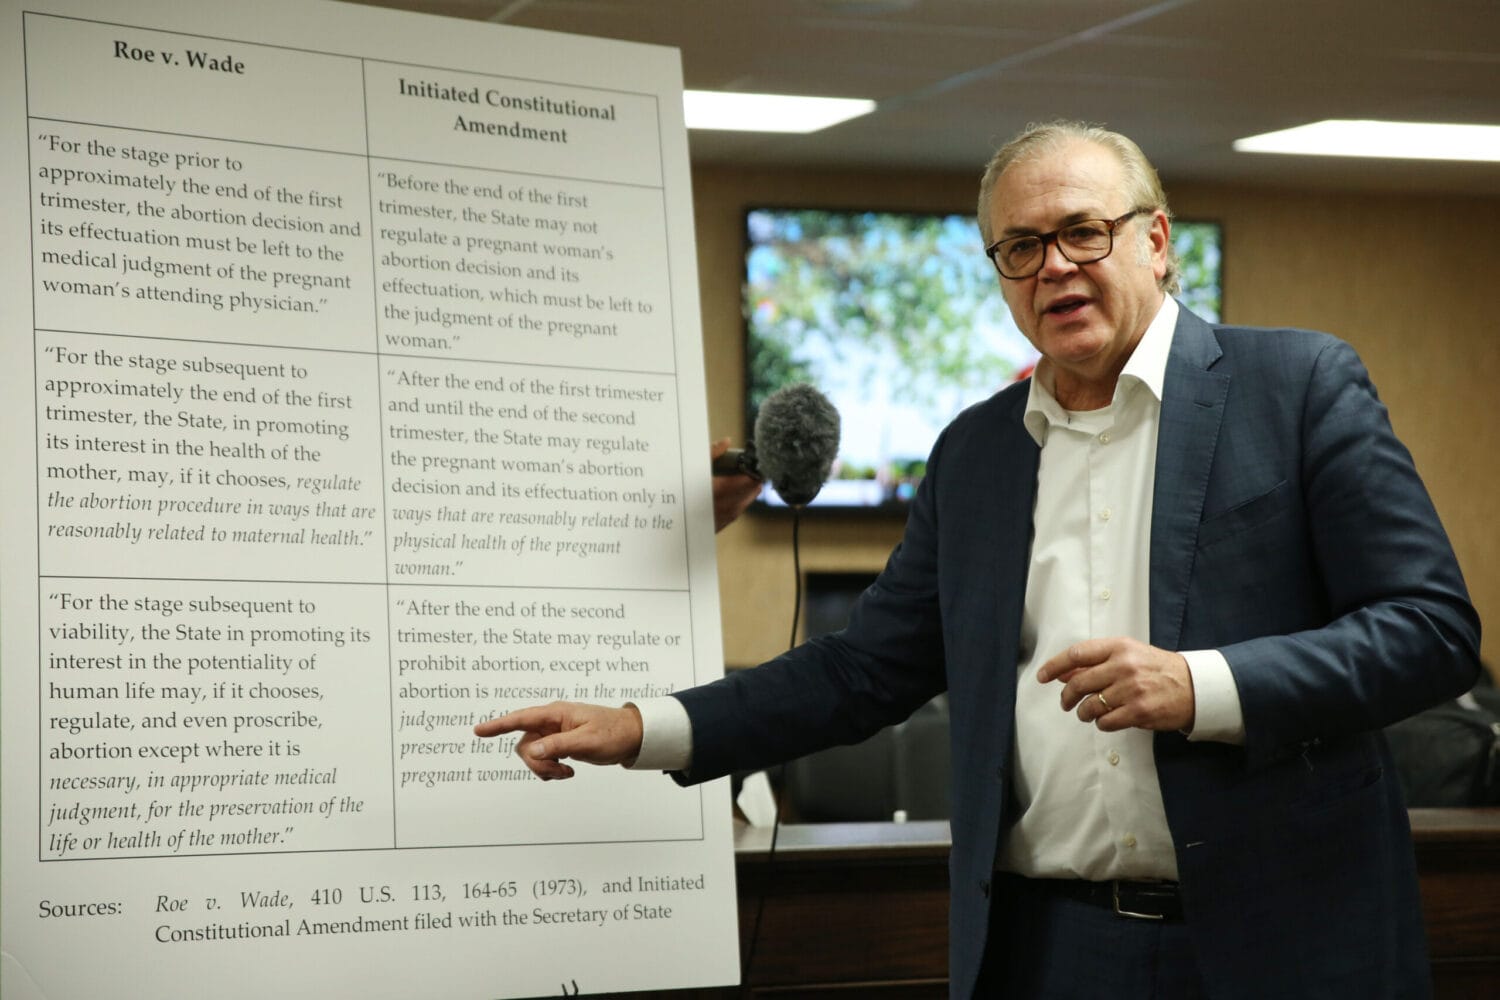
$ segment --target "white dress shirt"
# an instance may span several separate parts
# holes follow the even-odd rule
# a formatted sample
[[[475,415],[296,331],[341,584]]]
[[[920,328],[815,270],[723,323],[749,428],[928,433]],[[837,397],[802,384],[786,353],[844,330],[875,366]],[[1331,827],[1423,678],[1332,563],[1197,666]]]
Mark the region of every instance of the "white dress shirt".
[[[1168,296],[1121,373],[1111,405],[1098,411],[1063,411],[1051,393],[1051,372],[1045,359],[1033,377],[1024,420],[1041,448],[1031,562],[1025,597],[1018,674],[1012,781],[1019,810],[997,853],[997,868],[1035,877],[1122,878],[1174,878],[1176,866],[1154,766],[1151,731],[1133,730],[1106,734],[1060,709],[1061,682],[1040,685],[1034,674],[1043,662],[1077,640],[1123,636],[1149,641],[1149,550],[1157,432],[1165,368],[1179,307]],[[1242,742],[1243,724],[1237,690],[1221,653],[1211,650],[1184,653],[1193,676],[1196,710],[1192,738]],[[643,746],[633,769],[678,769],[691,763],[691,726],[679,701],[671,697],[636,701],[644,722]]]
[[[1176,878],[1176,863],[1154,765],[1152,732],[1136,728],[1108,734],[1060,709],[1062,681],[1040,684],[1034,675],[1041,664],[1079,640],[1126,636],[1149,642],[1150,549],[1157,438],[1166,363],[1179,310],[1168,297],[1124,366],[1109,406],[1091,411],[1064,411],[1052,394],[1052,368],[1044,359],[1032,381],[1023,421],[1041,449],[1033,521],[1033,543],[1026,589],[1018,664],[1012,775],[1018,817],[1003,837],[996,861],[998,869],[1033,877],[1110,878]],[[1240,722],[1239,700],[1225,661],[1216,651],[1187,652],[1197,703],[1194,736],[1234,737]]]

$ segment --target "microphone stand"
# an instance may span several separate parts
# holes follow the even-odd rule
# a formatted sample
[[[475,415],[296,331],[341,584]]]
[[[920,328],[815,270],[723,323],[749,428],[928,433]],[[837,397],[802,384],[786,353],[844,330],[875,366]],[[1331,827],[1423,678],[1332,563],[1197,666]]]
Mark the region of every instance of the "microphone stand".
[[[782,805],[786,795],[786,762],[778,765],[778,783],[782,793],[776,797],[771,838],[765,861],[750,938],[742,968],[740,996],[749,997],[750,976],[758,944],[760,929],[774,863],[781,824]],[[794,565],[794,611],[787,649],[795,648],[803,593],[803,584],[800,568],[800,527],[803,504],[790,505],[793,513],[792,538]]]

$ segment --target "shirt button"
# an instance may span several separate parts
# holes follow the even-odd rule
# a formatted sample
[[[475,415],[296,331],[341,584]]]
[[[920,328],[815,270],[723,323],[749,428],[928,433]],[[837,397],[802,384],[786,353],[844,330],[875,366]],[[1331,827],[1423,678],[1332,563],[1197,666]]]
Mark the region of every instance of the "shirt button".
[[[1132,834],[1127,834],[1123,839],[1122,843],[1127,848],[1134,849],[1137,845],[1137,838]]]
[[[1111,437],[1110,432],[1106,431],[1099,434],[1098,439],[1101,443],[1106,444],[1110,443]]]
[[[1110,750],[1107,756],[1108,762],[1113,766],[1118,765],[1121,758],[1117,750]]]
[[[1110,520],[1112,515],[1111,509],[1106,507],[1100,511],[1098,516],[1100,520],[1106,522]]]
[[[1108,602],[1111,599],[1112,593],[1110,589],[1104,588],[1099,593],[1100,600]]]

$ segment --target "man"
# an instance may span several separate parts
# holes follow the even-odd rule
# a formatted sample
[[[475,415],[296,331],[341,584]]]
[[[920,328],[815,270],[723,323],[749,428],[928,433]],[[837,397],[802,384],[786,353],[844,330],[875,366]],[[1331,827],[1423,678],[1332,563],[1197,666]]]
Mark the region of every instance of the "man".
[[[671,768],[687,783],[860,739],[947,689],[951,714],[953,775],[950,978],[953,996],[1161,998],[1424,997],[1430,990],[1407,817],[1379,728],[1468,688],[1476,677],[1479,624],[1432,504],[1353,350],[1328,335],[1209,325],[1174,303],[1169,212],[1154,170],[1128,138],[1072,122],[1031,127],[996,154],[981,183],[980,225],[1013,318],[1043,356],[1034,378],[962,413],[937,441],[901,544],[840,635],[815,640],[766,665],[637,709],[558,705],[520,711],[477,727],[481,735],[524,730],[518,751],[542,778],[571,775],[564,758]]]

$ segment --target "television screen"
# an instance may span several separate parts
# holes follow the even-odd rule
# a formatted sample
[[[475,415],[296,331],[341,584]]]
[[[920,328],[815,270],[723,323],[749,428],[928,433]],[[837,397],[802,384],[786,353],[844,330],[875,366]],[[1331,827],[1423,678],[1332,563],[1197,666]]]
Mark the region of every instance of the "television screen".
[[[746,326],[748,428],[766,397],[784,385],[803,380],[821,389],[841,414],[841,444],[831,477],[810,508],[904,512],[924,471],[927,454],[941,429],[962,409],[1029,375],[1038,355],[1011,320],[973,215],[752,207],[747,213],[743,307]],[[1182,262],[1183,290],[1178,299],[1207,320],[1220,316],[1222,231],[1216,223],[1177,220],[1172,240]],[[765,490],[758,507],[784,506],[772,490]]]

